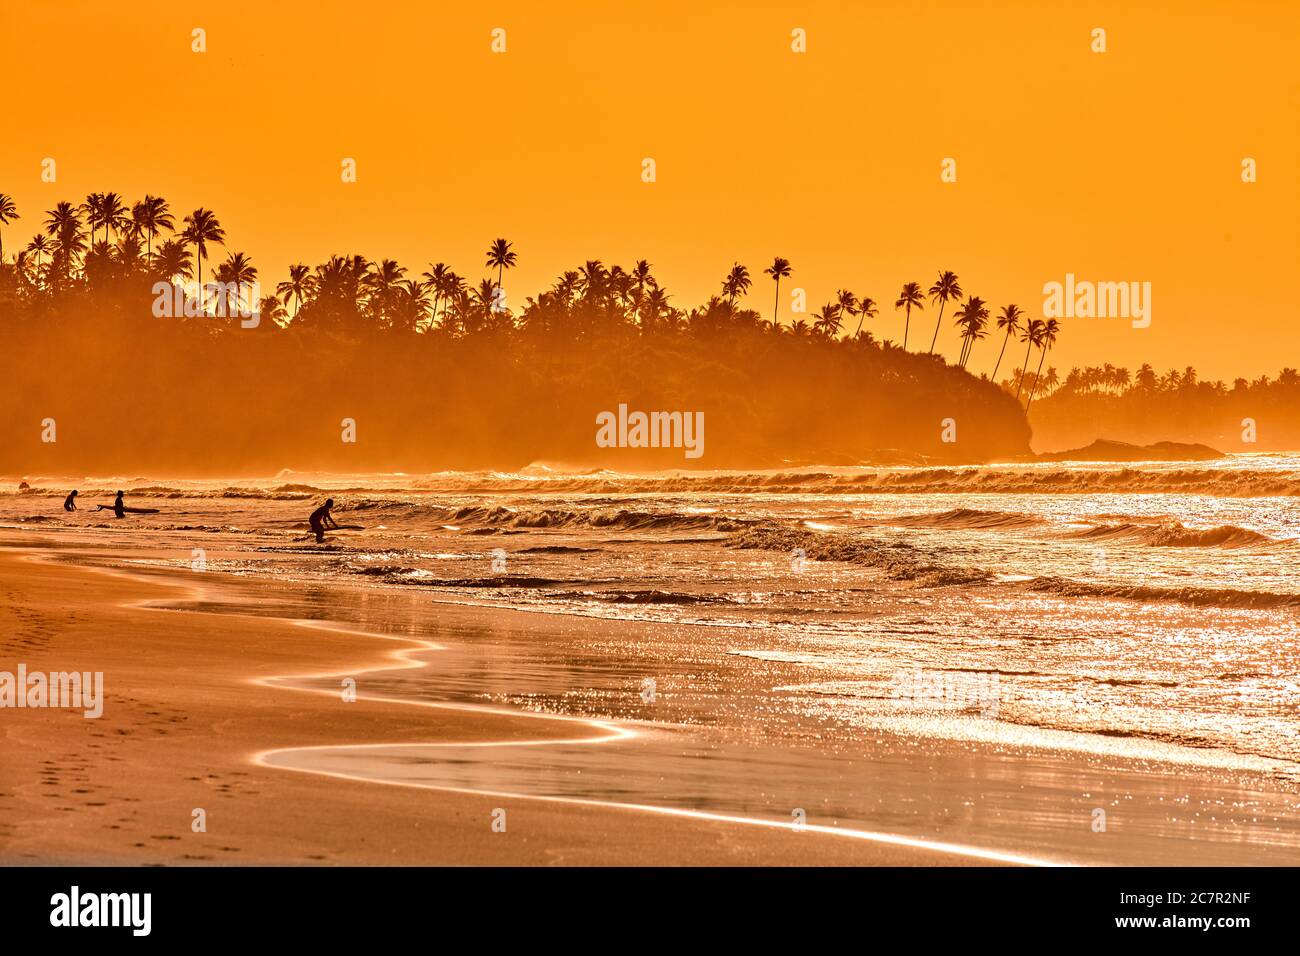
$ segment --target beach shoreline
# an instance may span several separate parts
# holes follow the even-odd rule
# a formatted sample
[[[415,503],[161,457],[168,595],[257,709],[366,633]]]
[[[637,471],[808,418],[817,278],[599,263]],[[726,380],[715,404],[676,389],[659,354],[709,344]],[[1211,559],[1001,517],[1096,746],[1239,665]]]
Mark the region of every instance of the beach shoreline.
[[[284,674],[399,667],[392,650],[347,630],[304,628],[276,618],[150,610],[144,602],[174,600],[178,586],[200,599],[212,584],[171,586],[35,557],[50,550],[50,542],[8,534],[0,544],[0,595],[5,599],[5,657],[24,659],[32,669],[95,669],[106,673],[106,712],[99,721],[55,710],[10,710],[0,715],[7,757],[0,769],[0,862],[9,865],[283,864],[414,865],[640,864],[645,865],[955,865],[990,862],[958,854],[784,829],[522,798],[509,804],[509,832],[495,833],[490,826],[500,798],[289,773],[258,763],[255,755],[282,747],[417,741],[525,741],[538,737],[538,716],[361,700],[347,704],[265,683]],[[588,735],[587,721],[546,718],[548,738]],[[224,599],[257,585],[226,580],[219,586]],[[206,811],[206,832],[193,832],[194,809]]]

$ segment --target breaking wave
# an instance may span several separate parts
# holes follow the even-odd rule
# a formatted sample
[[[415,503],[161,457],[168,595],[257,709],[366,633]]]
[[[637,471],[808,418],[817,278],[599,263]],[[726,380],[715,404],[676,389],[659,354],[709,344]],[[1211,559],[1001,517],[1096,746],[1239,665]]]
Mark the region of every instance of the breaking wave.
[[[1127,522],[1111,525],[1105,524],[1065,535],[1068,539],[1088,541],[1131,541],[1158,547],[1240,548],[1288,543],[1252,530],[1232,525],[1225,525],[1207,529],[1190,529],[1175,521],[1168,521],[1155,525]]]

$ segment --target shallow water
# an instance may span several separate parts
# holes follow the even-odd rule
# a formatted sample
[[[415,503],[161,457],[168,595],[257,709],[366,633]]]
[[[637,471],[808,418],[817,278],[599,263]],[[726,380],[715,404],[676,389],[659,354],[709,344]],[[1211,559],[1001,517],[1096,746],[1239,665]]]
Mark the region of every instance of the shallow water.
[[[704,801],[722,813],[747,812],[758,782],[771,778],[762,811],[784,820],[792,807],[815,803],[834,819],[949,837],[961,782],[935,780],[934,809],[896,821],[891,815],[921,780],[915,753],[881,747],[880,740],[941,741],[1000,750],[1016,786],[1033,788],[1065,771],[1037,750],[1178,765],[1201,772],[1259,774],[1286,789],[1300,776],[1297,543],[1300,533],[1300,459],[1263,455],[1196,464],[1002,466],[979,469],[885,469],[658,477],[598,475],[280,476],[264,482],[77,481],[86,502],[125,485],[130,503],[163,511],[119,522],[103,513],[62,514],[66,480],[47,492],[0,495],[0,523],[98,543],[135,544],[175,553],[164,565],[185,567],[201,555],[211,570],[325,587],[338,581],[436,615],[439,601],[633,622],[638,638],[612,640],[605,629],[578,627],[558,652],[489,642],[451,651],[427,672],[391,678],[384,687],[395,695],[504,705],[557,714],[639,721],[631,762],[589,763],[586,753],[548,765],[460,756],[455,764],[398,754],[330,752],[332,763],[474,789],[509,790],[507,778],[538,794],[618,800],[623,788],[671,806],[699,807],[699,779],[662,769],[727,753],[727,780],[737,788]],[[1216,826],[1201,827],[1225,845],[1297,844],[1293,797],[1224,792]],[[1162,783],[1145,794],[1125,777],[1123,797],[1150,804],[1142,816],[1153,840],[1177,830],[1174,794]],[[339,523],[365,525],[365,531],[334,533],[323,549],[305,536],[305,514],[328,493],[337,498]],[[957,829],[994,839],[999,825],[972,810]],[[857,774],[893,781],[867,790],[846,783]],[[797,793],[799,780],[819,781],[815,800]],[[643,702],[645,680],[654,680],[654,707]]]

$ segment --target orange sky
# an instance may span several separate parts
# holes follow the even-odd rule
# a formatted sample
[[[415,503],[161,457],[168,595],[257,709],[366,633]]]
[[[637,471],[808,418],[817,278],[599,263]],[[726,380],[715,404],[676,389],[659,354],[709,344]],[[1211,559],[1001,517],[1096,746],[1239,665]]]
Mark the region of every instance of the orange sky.
[[[165,195],[179,217],[200,204],[216,211],[229,236],[227,251],[247,251],[272,285],[292,260],[313,264],[336,252],[396,258],[417,273],[439,258],[476,282],[491,238],[511,238],[521,261],[505,282],[512,306],[587,257],[627,265],[644,256],[682,307],[713,293],[734,259],[747,264],[758,281],[749,303],[770,316],[773,290],[760,271],[777,254],[791,259],[812,311],[842,285],[884,303],[874,331],[898,341],[903,323],[891,306],[906,279],[930,284],[941,267],[957,271],[967,292],[1041,316],[1043,283],[1073,272],[1081,279],[1152,282],[1153,325],[1138,331],[1122,320],[1069,320],[1050,364],[1196,365],[1204,376],[1257,375],[1300,362],[1300,309],[1289,288],[1300,264],[1300,3],[1050,3],[1028,2],[534,2],[462,3],[249,2],[5,3],[0,6],[0,69],[6,88],[0,191],[13,195],[23,219],[5,229],[6,250],[31,237],[54,202],[96,191]],[[987,371],[998,351],[994,338],[977,346],[971,369]],[[358,160],[359,183],[340,183],[341,158]],[[1259,183],[1240,182],[1242,157],[1259,161]],[[508,53],[490,53],[491,28],[507,29]],[[1092,28],[1107,29],[1109,52],[1089,52]],[[940,183],[942,158],[957,159],[958,183]],[[191,28],[207,29],[208,53],[191,53]],[[40,183],[40,161],[57,159],[58,183]],[[808,53],[789,51],[793,27],[807,29]],[[657,160],[658,182],[641,183],[641,158]],[[945,314],[947,354],[956,356],[956,337]]]

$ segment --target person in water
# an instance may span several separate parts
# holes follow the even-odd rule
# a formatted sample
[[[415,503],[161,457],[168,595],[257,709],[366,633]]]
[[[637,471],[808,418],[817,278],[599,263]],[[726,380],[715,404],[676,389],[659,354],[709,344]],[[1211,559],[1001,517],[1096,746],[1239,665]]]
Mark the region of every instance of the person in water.
[[[78,495],[78,491],[74,489],[66,498],[63,506],[66,512],[75,512],[77,508],[75,500]]]
[[[330,512],[334,505],[333,499],[327,499],[325,503],[311,514],[309,521],[311,529],[315,534],[318,543],[323,543],[325,531],[329,529],[335,529],[339,527],[332,517]]]
[[[125,517],[124,494],[122,490],[117,491],[115,500],[112,509],[116,517],[120,519]]]

